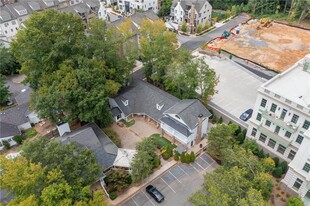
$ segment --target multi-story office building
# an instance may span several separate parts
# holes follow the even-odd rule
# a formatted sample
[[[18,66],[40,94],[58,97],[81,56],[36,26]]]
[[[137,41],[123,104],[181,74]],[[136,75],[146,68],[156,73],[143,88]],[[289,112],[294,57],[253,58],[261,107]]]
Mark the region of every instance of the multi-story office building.
[[[258,94],[252,117],[249,122],[247,137],[255,140],[261,148],[273,156],[277,156],[282,160],[289,162],[289,170],[282,182],[293,191],[297,193],[304,199],[310,198],[310,131],[310,54],[309,54],[299,61],[286,71],[276,76],[262,85],[258,90]]]

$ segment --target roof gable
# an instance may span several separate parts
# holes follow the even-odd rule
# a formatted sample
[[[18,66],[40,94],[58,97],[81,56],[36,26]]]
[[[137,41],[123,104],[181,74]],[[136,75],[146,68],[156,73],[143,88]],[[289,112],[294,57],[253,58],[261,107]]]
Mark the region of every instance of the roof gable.
[[[201,102],[197,99],[184,99],[186,100],[182,100],[164,112],[164,114],[171,114],[178,115],[186,124],[190,129],[194,129],[196,126],[198,121],[197,121],[199,114],[200,116],[201,113],[202,117],[207,117],[207,118],[211,116],[211,114]]]

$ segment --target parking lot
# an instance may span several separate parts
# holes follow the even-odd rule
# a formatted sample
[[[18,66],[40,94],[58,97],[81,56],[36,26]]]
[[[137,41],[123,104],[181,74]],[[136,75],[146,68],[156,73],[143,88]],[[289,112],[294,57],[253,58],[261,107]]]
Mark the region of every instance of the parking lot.
[[[188,198],[191,194],[200,189],[203,182],[203,176],[206,172],[210,172],[215,169],[216,163],[211,157],[204,153],[197,158],[195,162],[188,165],[186,164],[178,164],[172,168],[150,183],[154,186],[165,196],[165,200],[160,205],[165,205],[169,206],[174,205],[190,205]],[[121,205],[126,206],[152,206],[159,205],[151,196],[146,193],[144,187],[136,194],[126,202]]]

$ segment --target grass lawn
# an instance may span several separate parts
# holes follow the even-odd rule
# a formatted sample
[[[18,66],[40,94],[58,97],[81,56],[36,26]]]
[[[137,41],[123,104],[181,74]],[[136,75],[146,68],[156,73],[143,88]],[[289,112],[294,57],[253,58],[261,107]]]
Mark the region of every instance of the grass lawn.
[[[133,119],[129,120],[131,121],[127,121],[123,119],[121,120],[120,121],[126,125],[128,127],[129,127],[135,124],[135,120]]]
[[[176,146],[176,145],[171,143],[171,142],[164,138],[165,137],[160,136],[160,134],[153,134],[149,137],[153,140],[157,147],[158,148],[160,149],[166,146],[171,145],[174,149]]]

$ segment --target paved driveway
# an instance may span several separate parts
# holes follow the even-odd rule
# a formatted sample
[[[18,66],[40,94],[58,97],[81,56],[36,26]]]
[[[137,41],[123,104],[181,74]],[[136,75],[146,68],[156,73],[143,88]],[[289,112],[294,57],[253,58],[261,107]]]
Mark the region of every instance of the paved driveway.
[[[130,199],[121,206],[156,206],[154,205],[171,206],[175,205],[180,206],[192,205],[188,200],[188,198],[191,194],[200,189],[203,182],[203,176],[206,172],[210,172],[214,170],[217,164],[215,162],[211,157],[204,153],[193,163],[188,165],[186,164],[178,164],[174,167],[170,169],[158,178],[149,184],[154,185],[165,197],[165,201],[159,204],[153,199],[145,192],[145,187],[143,188],[136,194]]]
[[[221,36],[222,34],[225,30],[229,30],[232,28],[249,19],[248,17],[244,16],[238,16],[236,17],[227,23],[220,27],[204,35],[192,38],[193,37],[187,37],[189,38],[183,37],[180,40],[181,44],[183,41],[182,47],[186,48],[193,51],[201,46],[206,42],[214,38]]]

